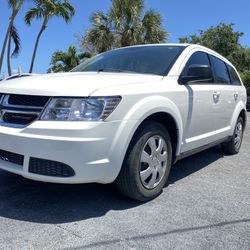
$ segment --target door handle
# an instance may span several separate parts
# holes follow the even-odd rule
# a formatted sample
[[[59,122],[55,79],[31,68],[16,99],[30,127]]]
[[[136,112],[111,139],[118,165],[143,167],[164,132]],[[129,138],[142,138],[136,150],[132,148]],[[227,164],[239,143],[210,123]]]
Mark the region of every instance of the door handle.
[[[237,91],[234,95],[235,102],[236,101],[237,101],[239,96],[238,92]]]
[[[219,100],[220,96],[220,92],[218,91],[214,91],[213,95],[213,99],[216,104]]]

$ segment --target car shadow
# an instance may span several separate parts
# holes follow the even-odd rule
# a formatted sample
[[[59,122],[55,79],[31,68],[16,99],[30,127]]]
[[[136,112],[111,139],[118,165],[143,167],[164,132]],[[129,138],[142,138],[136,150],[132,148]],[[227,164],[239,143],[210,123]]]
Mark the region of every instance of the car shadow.
[[[168,180],[168,184],[173,184],[177,181],[190,175],[202,169],[203,168],[208,166],[219,159],[225,157],[226,155],[222,153],[220,146],[216,146],[209,149],[188,157],[184,159],[179,161],[174,165],[172,167]]]
[[[21,177],[4,171],[0,171],[0,217],[10,218],[17,220],[42,223],[58,224],[63,223],[74,222],[96,217],[101,217],[111,210],[126,210],[141,205],[140,203],[133,201],[122,196],[118,193],[113,185],[86,184],[78,185],[65,185],[44,183],[28,180]],[[216,161],[223,156],[218,150],[213,148],[183,160],[174,165],[171,171],[169,179],[169,183],[174,183],[183,178],[203,168]]]

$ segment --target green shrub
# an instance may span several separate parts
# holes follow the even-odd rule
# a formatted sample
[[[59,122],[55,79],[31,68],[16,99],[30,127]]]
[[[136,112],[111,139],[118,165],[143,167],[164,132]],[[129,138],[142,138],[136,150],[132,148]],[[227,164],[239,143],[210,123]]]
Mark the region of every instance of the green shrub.
[[[247,90],[247,94],[250,96],[250,70],[248,71],[247,71],[240,73],[241,77],[242,80]]]

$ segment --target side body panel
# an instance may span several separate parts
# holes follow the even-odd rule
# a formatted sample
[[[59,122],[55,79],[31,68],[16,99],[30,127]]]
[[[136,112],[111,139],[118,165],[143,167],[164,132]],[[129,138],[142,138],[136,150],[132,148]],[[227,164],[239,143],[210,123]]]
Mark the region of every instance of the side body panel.
[[[185,85],[189,92],[189,100],[187,104],[189,106],[188,113],[188,117],[184,126],[184,129],[181,150],[181,154],[205,145],[210,144],[232,135],[234,130],[237,119],[241,111],[245,109],[244,104],[246,101],[246,92],[243,85],[239,86],[218,84],[214,83],[189,84]],[[216,56],[233,67],[233,65],[224,58],[215,52],[203,47],[190,46],[179,58],[169,74],[178,77],[181,73],[191,55],[196,52],[201,51]]]

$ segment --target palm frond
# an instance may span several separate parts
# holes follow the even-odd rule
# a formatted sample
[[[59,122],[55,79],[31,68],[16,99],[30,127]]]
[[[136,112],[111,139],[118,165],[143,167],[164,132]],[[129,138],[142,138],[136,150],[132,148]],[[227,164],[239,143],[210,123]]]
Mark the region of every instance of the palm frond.
[[[145,4],[145,0],[113,0],[112,2],[112,6],[109,14],[111,17],[113,21],[116,28],[117,29],[121,31],[127,30],[134,26],[139,22],[142,15]]]
[[[34,7],[28,10],[25,16],[25,21],[27,25],[30,25],[32,20],[36,18],[36,19],[40,19],[43,18],[48,20],[49,19],[54,16],[58,16],[63,18],[67,24],[69,22],[75,13],[75,8],[66,0],[62,3],[61,1],[57,0],[34,0]]]
[[[8,0],[9,9],[10,8],[13,10],[18,12],[21,8],[24,2],[25,1],[30,1],[32,0]]]
[[[34,8],[36,7],[30,9],[26,12],[25,17],[25,22],[27,25],[31,25],[31,21],[36,18],[37,19],[39,19],[43,17],[43,13],[42,9],[38,8]]]
[[[50,65],[52,66],[48,69],[48,72],[52,72],[50,71],[57,72],[61,72],[59,71],[67,72],[71,70],[73,68],[80,64],[81,60],[84,58],[89,57],[89,54],[85,54],[84,56],[84,53],[78,54],[75,46],[70,46],[67,51],[55,51],[52,56]]]
[[[111,22],[111,21],[108,15],[107,16],[104,12],[100,11],[97,11],[92,14],[90,19],[91,23],[95,26],[103,25],[105,26],[109,26]]]
[[[84,53],[80,53],[79,56],[80,60],[84,59],[85,58],[91,58],[92,56],[92,54],[88,52],[82,52]]]
[[[84,47],[86,47],[85,45],[91,45],[96,48],[97,51],[95,52],[100,53],[109,50],[112,48],[112,45],[114,41],[114,35],[107,27],[101,26],[97,28],[92,28],[92,29],[86,32],[86,34],[84,38]]]
[[[57,51],[55,52],[54,52],[53,56],[52,54],[51,64],[55,64],[60,61],[64,61],[65,57],[65,53],[62,51]]]
[[[146,12],[144,17],[142,20],[142,43],[159,43],[164,42],[167,38],[169,34],[161,27],[161,25],[163,21],[161,16],[160,13],[157,12],[153,10],[150,10]]]
[[[75,8],[67,1],[62,2],[64,3],[55,3],[54,6],[54,12],[51,14],[53,15],[62,17],[67,24],[75,14]]]
[[[83,39],[83,44],[82,42],[83,47],[90,47],[95,48],[96,51],[91,51],[94,53],[100,53],[105,51],[111,49],[115,39],[114,34],[112,30],[112,22],[109,16],[104,13],[105,12],[99,11],[98,12],[94,12],[91,17],[90,20],[93,26],[93,28],[89,29],[86,33]]]
[[[18,4],[19,0],[8,0],[9,9],[10,8],[15,9],[17,5],[17,2]]]
[[[12,53],[11,57],[17,57],[19,55],[21,48],[21,44],[19,35],[17,30],[15,26],[12,26],[10,33],[11,38],[15,46],[15,47]]]

